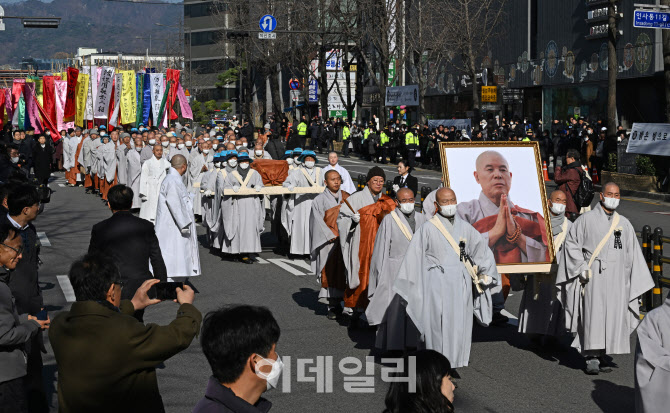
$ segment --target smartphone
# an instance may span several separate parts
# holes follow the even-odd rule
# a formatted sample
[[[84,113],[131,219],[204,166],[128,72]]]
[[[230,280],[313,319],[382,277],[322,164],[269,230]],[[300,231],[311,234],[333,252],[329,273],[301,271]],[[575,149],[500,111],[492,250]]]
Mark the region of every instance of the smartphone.
[[[47,310],[45,308],[38,313],[36,314],[36,318],[41,321],[43,321],[47,320],[48,316]]]
[[[160,282],[155,285],[156,293],[156,298],[160,300],[172,300],[177,299],[177,295],[176,290],[178,287],[183,289],[184,285],[183,282]]]

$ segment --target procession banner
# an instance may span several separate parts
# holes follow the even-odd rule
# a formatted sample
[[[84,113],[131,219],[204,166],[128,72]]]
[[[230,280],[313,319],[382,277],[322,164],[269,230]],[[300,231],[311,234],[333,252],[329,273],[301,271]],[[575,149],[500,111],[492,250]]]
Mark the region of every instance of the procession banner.
[[[141,121],[144,125],[148,125],[148,122],[152,108],[151,105],[151,90],[150,73],[145,73],[143,77],[142,94],[142,116]],[[147,71],[153,70],[155,69],[147,69]]]
[[[56,118],[56,101],[55,80],[55,76],[43,76],[43,106],[46,114],[49,118],[50,121],[55,122]]]
[[[24,84],[25,84],[25,79],[15,79],[13,80],[12,91],[12,105],[13,109],[16,109],[19,101],[19,99],[22,93]]]
[[[15,117],[16,121],[16,125],[15,126],[22,130],[25,130],[26,114],[26,109],[25,100],[23,96],[24,95],[20,95],[18,100],[16,113]]]
[[[135,122],[136,118],[136,101],[135,78],[135,73],[131,70],[121,71],[123,76],[122,83],[121,106],[121,124],[129,124]]]
[[[180,71],[175,69],[167,69],[167,80],[173,82],[173,87],[169,90],[168,97],[169,119],[174,120],[178,118],[177,114],[174,110],[174,105],[177,95],[177,89],[176,85],[179,85]]]
[[[115,76],[114,93],[114,108],[111,116],[110,117],[109,124],[115,127],[119,126],[120,122],[119,121],[120,107],[122,84],[122,79],[123,77],[121,73],[117,73]]]
[[[634,123],[630,134],[626,151],[628,153],[642,154],[662,156],[670,156],[670,124],[662,123]]]
[[[143,104],[143,98],[142,100],[143,93],[144,73],[137,73],[136,76],[136,114],[135,125],[138,127],[142,120]]]
[[[8,122],[11,123],[12,121],[14,112],[12,104],[12,93],[11,89],[7,88],[8,89],[4,89],[4,98],[5,106],[7,113]]]
[[[0,90],[0,127],[1,129],[4,125],[5,102],[6,97],[5,90],[6,89],[1,89],[3,90]]]
[[[64,110],[64,120],[69,121],[74,120],[76,113],[76,103],[77,97],[76,88],[78,80],[79,73],[78,69],[71,67],[67,67],[67,87],[66,104]]]
[[[87,100],[88,96],[89,88],[89,74],[82,73],[78,75],[78,79],[76,87],[76,100],[77,98],[76,107],[75,124],[80,127],[84,127],[85,115],[88,104]]]
[[[35,133],[42,133],[43,131],[41,123],[39,117],[40,114],[37,103],[38,105],[37,97],[35,91],[36,86],[34,82],[29,78],[24,86],[24,95],[26,108],[26,112],[29,119],[29,125],[34,129]]]
[[[59,131],[67,129],[64,122],[64,113],[66,102],[67,94],[67,90],[68,86],[67,81],[61,80],[56,80],[54,85],[55,87],[55,93],[56,103],[55,107],[56,111],[56,126]]]
[[[159,118],[163,122],[164,126],[167,122],[166,108],[167,104],[168,96],[172,87],[172,81],[168,80],[165,92],[163,95],[163,98],[161,102],[159,113]]]
[[[178,84],[177,93],[179,100],[181,113],[183,118],[191,119],[192,121],[193,117],[192,111],[188,102],[181,84]]]
[[[103,67],[101,70],[101,76],[99,81],[95,103],[94,116],[97,119],[107,119],[109,109],[109,105],[112,94],[112,88],[115,68],[111,67]]]
[[[150,76],[151,104],[153,121],[154,127],[160,123],[160,119],[159,115],[161,111],[161,106],[163,99],[165,88],[163,77],[163,73],[152,73],[148,76]]]
[[[96,71],[92,70],[91,66],[85,66],[83,69],[83,73],[88,75],[87,89],[87,96],[85,101],[85,105],[84,120],[93,120],[93,112],[94,108],[93,101],[94,103],[93,97],[92,84],[96,82]]]
[[[51,132],[51,137],[54,142],[56,142],[61,139],[59,132],[57,129],[55,124],[50,120],[42,106],[36,98],[34,90],[28,90],[32,93],[33,103],[38,111],[39,115],[41,115],[45,122],[46,126]],[[28,83],[26,86],[30,86]],[[38,117],[35,118],[38,119]]]

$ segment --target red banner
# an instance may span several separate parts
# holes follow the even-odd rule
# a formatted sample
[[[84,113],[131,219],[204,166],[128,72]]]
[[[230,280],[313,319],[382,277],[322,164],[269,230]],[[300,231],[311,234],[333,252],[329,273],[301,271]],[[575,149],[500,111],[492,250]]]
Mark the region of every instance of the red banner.
[[[180,70],[171,69],[167,69],[167,81],[172,80],[174,87],[170,88],[168,96],[168,104],[170,111],[169,113],[170,115],[169,119],[173,120],[179,118],[173,108],[176,100],[177,94],[177,85],[179,84],[180,74]]]
[[[54,76],[43,76],[43,100],[44,110],[49,119],[50,122],[56,124],[56,109],[55,84],[55,80]],[[59,134],[56,135],[60,136]]]
[[[5,89],[0,89],[0,127],[1,129],[4,125],[5,104]],[[11,122],[11,118],[9,121]]]
[[[25,85],[25,79],[14,79],[12,87],[12,105],[13,109],[16,109],[17,107],[18,102],[23,90],[23,86]]]
[[[45,111],[45,110],[39,102],[35,94],[34,88],[27,89],[32,95],[33,102],[35,103],[41,116],[44,120],[44,122],[49,130],[51,131],[51,137],[54,142],[56,142],[61,139],[61,137],[57,127],[54,122],[50,120]]]
[[[67,88],[66,105],[64,111],[64,121],[73,121],[76,113],[76,86],[78,79],[79,70],[72,67],[67,67]]]

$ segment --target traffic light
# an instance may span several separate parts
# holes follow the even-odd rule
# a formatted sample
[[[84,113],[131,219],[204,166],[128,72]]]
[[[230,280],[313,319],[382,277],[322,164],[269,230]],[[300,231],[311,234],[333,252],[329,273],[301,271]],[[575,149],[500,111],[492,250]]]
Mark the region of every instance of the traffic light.
[[[249,37],[249,33],[245,31],[228,31],[226,34],[227,39],[233,40],[246,38]]]

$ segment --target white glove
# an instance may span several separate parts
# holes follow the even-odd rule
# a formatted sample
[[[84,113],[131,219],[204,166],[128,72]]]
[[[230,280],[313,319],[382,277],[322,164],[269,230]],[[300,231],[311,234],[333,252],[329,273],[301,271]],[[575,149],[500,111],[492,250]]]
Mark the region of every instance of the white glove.
[[[482,274],[478,276],[478,281],[477,283],[482,286],[489,286],[492,282],[492,277],[489,276],[485,274]]]
[[[591,277],[591,270],[586,270],[579,274],[579,279],[582,284],[584,284],[588,283]]]
[[[257,185],[253,188],[257,191],[255,192],[260,192],[263,187],[264,186],[258,185]]]
[[[287,184],[287,186],[286,187],[290,190],[288,191],[293,191],[295,187],[293,184]]]
[[[398,191],[400,188],[397,184],[393,184],[393,190],[394,192],[398,192]]]
[[[190,228],[186,227],[188,228],[185,228],[181,229],[181,233],[184,235],[186,235],[190,234]]]
[[[352,218],[353,222],[358,223],[360,222],[360,214],[357,213],[352,216]]]
[[[240,186],[238,185],[234,185],[233,188],[232,188],[235,193],[239,192],[240,188]]]
[[[141,202],[145,202],[149,199],[145,196],[147,195],[140,194],[140,195]]]

